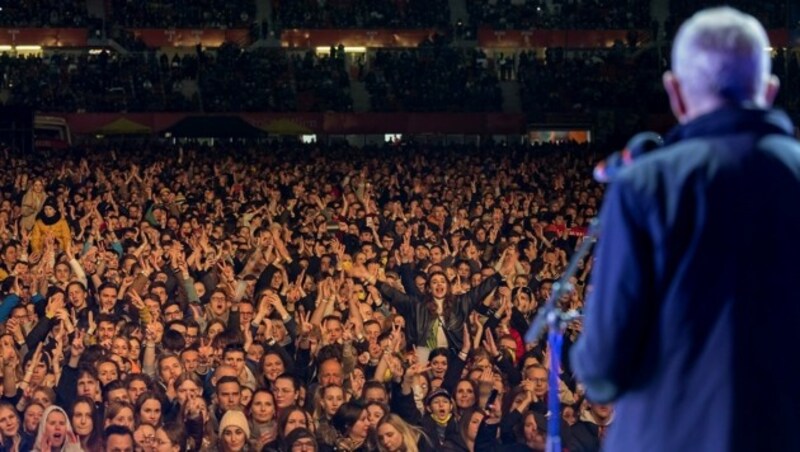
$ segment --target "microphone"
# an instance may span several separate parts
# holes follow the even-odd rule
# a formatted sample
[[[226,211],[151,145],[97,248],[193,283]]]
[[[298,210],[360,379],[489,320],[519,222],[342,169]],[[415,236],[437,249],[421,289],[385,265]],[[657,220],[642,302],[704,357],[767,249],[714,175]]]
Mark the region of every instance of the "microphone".
[[[608,183],[614,180],[620,171],[631,164],[638,158],[644,154],[650,152],[663,146],[663,140],[661,136],[654,132],[640,132],[630,139],[623,150],[614,153],[605,160],[596,165],[593,172],[593,176],[596,181],[603,183]]]

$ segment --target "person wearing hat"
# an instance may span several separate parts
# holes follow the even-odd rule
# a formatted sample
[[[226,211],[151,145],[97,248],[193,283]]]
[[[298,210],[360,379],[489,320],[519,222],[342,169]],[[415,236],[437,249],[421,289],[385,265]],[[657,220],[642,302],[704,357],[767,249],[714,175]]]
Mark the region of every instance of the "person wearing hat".
[[[449,442],[461,442],[461,437],[457,423],[453,413],[453,403],[449,393],[446,389],[439,388],[430,392],[424,400],[425,410],[427,414],[423,419],[421,424],[423,431],[437,447],[442,447]]]
[[[217,447],[213,449],[225,452],[235,452],[250,451],[254,450],[249,443],[250,431],[249,425],[245,414],[239,410],[230,410],[225,413],[220,421],[218,432],[218,442]]]
[[[37,253],[42,251],[47,237],[52,235],[61,251],[65,251],[72,240],[71,233],[67,222],[59,211],[59,206],[55,197],[48,197],[45,201],[41,210],[37,216],[31,235],[30,241],[32,252]]]

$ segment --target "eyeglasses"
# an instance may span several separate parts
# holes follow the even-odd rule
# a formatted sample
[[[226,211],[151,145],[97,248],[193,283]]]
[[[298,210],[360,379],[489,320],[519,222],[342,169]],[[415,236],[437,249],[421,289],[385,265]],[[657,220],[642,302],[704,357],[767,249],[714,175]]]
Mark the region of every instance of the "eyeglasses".
[[[310,438],[306,440],[299,440],[295,442],[292,446],[292,451],[301,451],[312,450],[310,451],[316,450],[315,444]]]

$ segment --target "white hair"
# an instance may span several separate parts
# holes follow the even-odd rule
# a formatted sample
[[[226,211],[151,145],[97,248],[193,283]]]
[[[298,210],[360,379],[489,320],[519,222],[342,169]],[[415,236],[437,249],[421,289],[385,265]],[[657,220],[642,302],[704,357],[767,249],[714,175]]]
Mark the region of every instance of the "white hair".
[[[762,95],[771,71],[768,37],[762,25],[753,17],[730,7],[719,7],[700,11],[683,24],[676,35],[672,51],[672,70],[688,96],[712,98],[739,103],[758,100]]]

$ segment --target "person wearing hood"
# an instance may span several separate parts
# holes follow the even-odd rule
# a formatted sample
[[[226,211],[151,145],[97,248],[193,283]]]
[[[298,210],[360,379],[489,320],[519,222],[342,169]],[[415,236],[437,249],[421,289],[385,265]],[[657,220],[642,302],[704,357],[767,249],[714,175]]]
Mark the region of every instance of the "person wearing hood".
[[[30,242],[33,253],[37,253],[43,250],[47,236],[52,235],[61,251],[65,251],[68,243],[72,240],[70,229],[68,223],[59,210],[58,201],[53,197],[48,197],[45,201],[41,210],[36,218],[31,235]]]
[[[50,405],[44,412],[41,418],[33,450],[35,452],[83,452],[78,437],[74,432],[70,422],[69,417],[64,409],[55,405]]]

